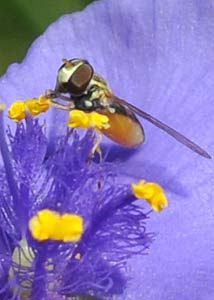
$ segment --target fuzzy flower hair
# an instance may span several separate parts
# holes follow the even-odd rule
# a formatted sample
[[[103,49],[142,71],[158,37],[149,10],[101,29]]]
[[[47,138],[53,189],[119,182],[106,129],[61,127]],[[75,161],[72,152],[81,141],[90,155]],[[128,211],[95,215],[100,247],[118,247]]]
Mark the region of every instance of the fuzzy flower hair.
[[[47,140],[44,130],[44,125],[28,117],[25,122],[18,124],[14,135],[8,130],[9,146],[10,152],[5,144],[3,131],[1,128],[1,146],[5,169],[1,168],[1,212],[0,216],[1,226],[1,287],[0,291],[1,299],[52,299],[111,299],[113,296],[123,294],[126,286],[127,276],[125,270],[127,259],[137,254],[143,254],[150,244],[152,236],[145,232],[145,221],[147,217],[142,208],[135,204],[136,199],[129,185],[115,183],[115,166],[108,163],[97,164],[89,160],[94,138],[93,130],[89,130],[81,139],[77,133],[66,132],[55,141],[55,149],[54,153],[47,155]]]
[[[110,0],[100,0],[89,6],[83,12],[64,16],[50,26],[44,34],[35,41],[22,64],[12,64],[0,81],[0,100],[9,106],[14,100],[32,98],[42,94],[46,89],[55,87],[56,74],[62,59],[75,57],[86,58],[94,67],[97,72],[106,78],[115,94],[144,109],[178,130],[207,150],[212,156],[214,152],[213,141],[214,108],[213,101],[214,64],[213,22],[214,8],[212,0],[204,1],[159,0],[155,1],[127,0],[118,1]],[[105,284],[91,275],[89,282],[97,283],[97,289],[92,289],[92,294],[96,290],[100,296],[100,289],[117,294],[109,298],[156,300],[212,299],[214,294],[213,282],[214,272],[212,267],[214,242],[213,236],[214,212],[212,193],[214,182],[214,167],[213,160],[208,161],[189,151],[149,124],[144,124],[146,135],[146,144],[135,151],[125,150],[106,140],[110,149],[107,160],[113,163],[108,170],[104,165],[98,167],[104,170],[101,177],[107,183],[115,178],[117,194],[121,188],[129,190],[131,182],[135,182],[142,178],[160,183],[167,192],[171,205],[161,218],[153,215],[147,227],[149,231],[160,232],[150,251],[150,255],[134,257],[126,266],[126,274],[135,279],[127,282],[121,274],[120,262],[111,259],[106,261],[100,254],[96,256],[97,264],[91,263],[89,258],[86,263],[107,270],[112,261],[109,276],[96,271],[100,278],[108,278]],[[51,180],[56,180],[55,176],[43,182],[44,177],[59,171],[49,165],[50,159],[56,157],[57,141],[66,136],[65,129],[66,112],[54,110],[44,114],[46,134],[42,130],[41,139],[47,139],[48,155],[43,153],[42,164],[42,173],[38,180],[33,176],[33,181],[25,174],[18,178],[23,184],[9,190],[7,185],[2,184],[2,197],[4,197],[2,229],[1,252],[4,256],[1,265],[2,274],[0,281],[3,293],[7,291],[8,281],[15,287],[18,273],[10,271],[8,280],[8,270],[11,270],[11,253],[16,253],[17,242],[28,227],[26,221],[38,216],[38,212],[46,208],[41,200],[35,201],[29,209],[27,200],[23,200],[24,209],[16,201],[16,208],[12,202],[21,191],[24,199],[31,198],[24,182],[36,182],[35,190],[32,186],[31,197],[34,190],[39,191],[45,196],[51,189]],[[46,255],[36,256],[36,252],[26,267],[34,269],[26,275],[35,277],[35,270],[41,271],[37,278],[43,278],[44,274],[57,274],[53,269],[54,263],[50,262],[48,268],[37,268],[45,263],[41,261]],[[78,282],[71,290],[87,283],[87,273],[83,271],[84,282],[79,279],[81,270],[73,265],[79,262],[75,259],[70,265],[62,266],[63,274],[72,269]],[[55,192],[51,192],[47,208],[54,211],[58,201],[66,201],[67,194],[59,199],[54,199]],[[71,283],[66,275],[60,288],[62,293],[67,294]],[[28,243],[33,250],[37,248],[37,243],[31,237],[31,233],[27,231]],[[116,168],[119,160],[122,164],[118,175],[104,176]],[[40,292],[49,279],[48,275],[40,283],[35,291]],[[65,213],[82,215],[82,210],[74,211],[61,210],[61,216]],[[19,171],[13,155],[13,160],[7,160],[12,168],[16,167],[16,177]],[[15,142],[13,130],[9,134],[11,150]],[[1,174],[1,183],[9,182],[3,168]],[[42,162],[37,148],[31,143],[36,158]],[[65,172],[58,174],[61,183],[65,181]],[[49,284],[49,290],[59,289],[57,284]],[[33,127],[43,125],[42,114],[38,124],[34,123]],[[76,197],[83,198],[86,193],[81,190]],[[119,282],[119,286],[109,285],[111,280]],[[58,244],[46,241],[54,249]],[[104,204],[113,203],[107,196]],[[31,170],[30,162],[27,158],[26,167]],[[101,235],[94,235],[98,241],[102,240]],[[31,263],[41,256],[37,265]],[[122,295],[119,288],[126,286]],[[25,274],[23,265],[20,274]],[[21,248],[25,248],[26,240],[22,244]],[[99,178],[98,171],[93,177]],[[52,254],[62,252],[53,250]],[[74,164],[79,156],[75,155]],[[19,125],[24,129],[28,125]],[[84,232],[81,238],[87,238]],[[61,163],[57,158],[56,165]],[[90,217],[86,211],[86,219]],[[102,192],[97,188],[96,193]],[[113,246],[114,251],[119,250]],[[84,260],[79,261],[82,265]],[[10,122],[5,118],[6,123]]]

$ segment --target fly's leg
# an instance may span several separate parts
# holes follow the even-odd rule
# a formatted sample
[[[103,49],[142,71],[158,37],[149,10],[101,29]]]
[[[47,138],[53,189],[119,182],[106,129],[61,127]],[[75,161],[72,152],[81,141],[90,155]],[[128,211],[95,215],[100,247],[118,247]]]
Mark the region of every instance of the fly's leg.
[[[99,158],[99,162],[102,162],[102,151],[100,145],[102,140],[102,136],[101,132],[95,129],[96,133],[96,137],[94,141],[94,144],[92,148],[88,158],[88,162],[90,162],[93,158],[96,152],[98,154]]]
[[[73,102],[73,101],[70,97],[62,95],[62,94],[50,89],[49,89],[45,91],[45,96],[49,98],[54,99],[58,98],[67,102]]]
[[[102,136],[101,132],[96,130],[97,134],[96,135],[95,143],[92,149],[92,154],[94,155],[96,152],[99,156],[99,162],[103,161],[102,160],[102,151],[100,145],[102,141]]]
[[[57,108],[68,111],[72,111],[70,110],[74,109],[75,106],[74,106],[73,102],[70,102],[70,103],[66,105],[59,103],[56,101],[55,102],[52,98],[51,102],[51,106]]]

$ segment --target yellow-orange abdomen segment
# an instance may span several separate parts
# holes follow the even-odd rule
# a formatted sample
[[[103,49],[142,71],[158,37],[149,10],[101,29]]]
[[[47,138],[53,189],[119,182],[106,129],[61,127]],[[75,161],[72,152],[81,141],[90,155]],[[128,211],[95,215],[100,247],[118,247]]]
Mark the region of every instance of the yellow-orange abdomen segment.
[[[145,138],[143,127],[137,119],[127,115],[119,113],[110,113],[109,111],[105,110],[100,112],[108,117],[110,126],[108,129],[104,129],[100,130],[103,134],[107,136],[111,139],[117,143],[122,145],[126,147],[134,147],[138,146],[144,142]]]

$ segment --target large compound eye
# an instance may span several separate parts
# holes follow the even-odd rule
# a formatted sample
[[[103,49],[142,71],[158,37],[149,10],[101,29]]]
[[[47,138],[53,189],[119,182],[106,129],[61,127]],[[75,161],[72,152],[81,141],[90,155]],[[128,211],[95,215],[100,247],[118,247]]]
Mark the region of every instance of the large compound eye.
[[[92,67],[87,61],[83,60],[73,59],[75,60],[70,60],[65,62],[64,65],[60,68],[58,72],[57,85],[55,90],[58,92],[67,93],[71,94],[71,96],[77,96],[82,95],[85,91],[91,80],[94,72]]]
[[[91,66],[88,63],[84,63],[79,67],[77,69],[73,74],[70,79],[68,83],[68,89],[71,94],[76,95],[81,95],[86,89],[93,75],[93,70]]]

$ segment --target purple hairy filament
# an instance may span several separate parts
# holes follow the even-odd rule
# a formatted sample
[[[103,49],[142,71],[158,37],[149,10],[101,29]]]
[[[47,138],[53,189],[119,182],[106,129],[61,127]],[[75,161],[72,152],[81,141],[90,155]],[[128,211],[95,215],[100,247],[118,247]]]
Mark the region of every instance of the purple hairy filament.
[[[18,123],[14,134],[10,128],[5,136],[3,120],[3,112],[1,111],[0,141],[3,165],[0,169],[1,187],[0,206],[0,222],[2,250],[0,254],[5,266],[0,279],[1,284],[0,295],[6,299],[46,299],[110,299],[115,295],[123,294],[128,282],[126,271],[127,260],[135,255],[142,255],[151,243],[153,235],[146,232],[145,222],[148,217],[142,205],[138,206],[137,197],[131,184],[122,184],[118,171],[118,164],[105,161],[97,162],[93,161],[91,152],[96,142],[96,137],[93,129],[88,129],[85,135],[80,135],[77,130],[66,130],[51,143],[51,152],[44,124],[40,124],[39,119],[34,119],[29,116],[24,120]],[[142,180],[136,189],[140,190],[141,196],[151,200],[151,185],[144,192],[145,186]],[[158,205],[155,201],[154,209],[161,210],[163,206]]]

